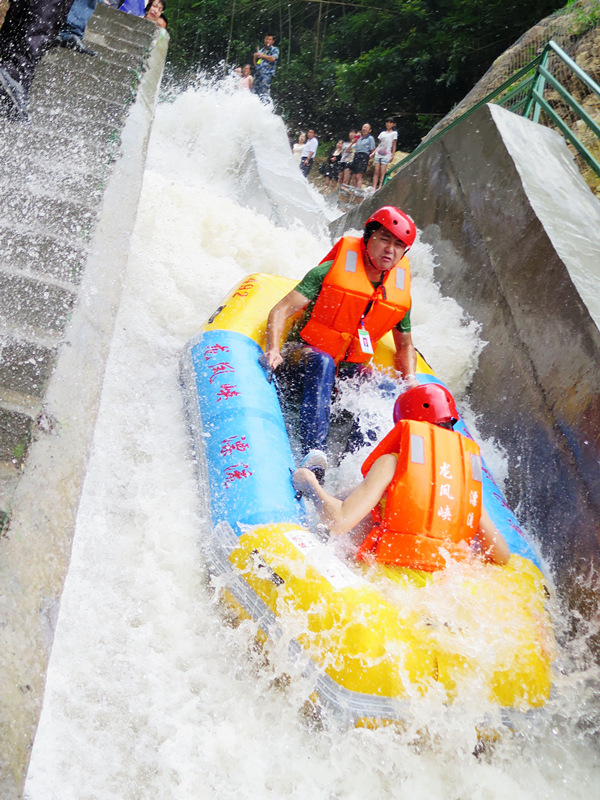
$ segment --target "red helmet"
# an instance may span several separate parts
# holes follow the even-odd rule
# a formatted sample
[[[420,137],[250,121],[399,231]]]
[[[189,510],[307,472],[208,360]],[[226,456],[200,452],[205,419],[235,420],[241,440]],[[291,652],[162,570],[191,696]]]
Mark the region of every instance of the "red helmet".
[[[402,419],[409,419],[429,422],[434,424],[449,423],[455,424],[459,417],[454,400],[451,394],[444,386],[434,383],[429,383],[424,385],[410,388],[398,397],[394,406],[393,417],[395,423]]]
[[[384,206],[379,209],[368,218],[365,224],[365,244],[376,226],[372,223],[377,223],[385,228],[396,237],[401,240],[406,247],[410,247],[413,244],[416,237],[416,227],[412,219],[406,214],[399,209],[393,206]]]

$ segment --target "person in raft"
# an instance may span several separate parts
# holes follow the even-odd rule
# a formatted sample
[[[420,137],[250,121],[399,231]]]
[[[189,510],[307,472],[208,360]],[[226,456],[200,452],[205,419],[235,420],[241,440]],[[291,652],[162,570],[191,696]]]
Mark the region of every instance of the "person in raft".
[[[416,384],[416,352],[412,341],[410,319],[410,268],[406,253],[416,238],[416,227],[411,218],[396,207],[384,206],[366,220],[363,237],[343,236],[319,265],[311,270],[298,285],[273,307],[268,317],[267,340],[264,358],[267,367],[276,370],[281,367],[284,379],[294,388],[300,387],[302,398],[300,414],[300,442],[305,467],[309,462],[318,471],[327,467],[325,452],[329,432],[331,398],[336,378],[343,379],[364,371],[379,339],[392,330],[396,351],[393,365],[409,386]],[[281,346],[287,319],[301,312],[305,312],[288,333],[285,344]]]
[[[479,448],[475,442],[453,430],[459,416],[452,395],[444,386],[432,383],[409,389],[399,396],[394,407],[394,427],[370,454],[362,466],[363,481],[343,502],[324,491],[311,469],[297,469],[292,478],[295,489],[310,497],[322,522],[335,534],[347,533],[371,512],[374,525],[357,552],[357,559],[432,572],[445,567],[448,557],[465,561],[475,553],[470,544],[476,542],[476,550],[487,561],[502,565],[509,561],[510,552],[503,537],[496,529],[482,504],[482,468]]]

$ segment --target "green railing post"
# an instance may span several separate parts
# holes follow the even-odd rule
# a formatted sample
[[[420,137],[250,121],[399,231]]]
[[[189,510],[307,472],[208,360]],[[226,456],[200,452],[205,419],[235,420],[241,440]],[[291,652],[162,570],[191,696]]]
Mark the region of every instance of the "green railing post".
[[[545,77],[540,73],[539,66],[543,66],[546,68],[548,63],[550,50],[547,44],[542,54],[542,60],[536,71],[537,76],[530,91],[530,98],[524,110],[523,116],[529,118],[533,109],[533,115],[532,120],[538,124],[541,108],[539,103],[536,99],[536,94],[542,97],[545,87]]]
[[[524,117],[529,118],[533,112],[532,121],[538,123],[542,109],[547,117],[561,132],[593,170],[600,176],[600,164],[590,151],[558,115],[543,96],[547,81],[600,141],[600,127],[548,70],[549,59],[552,51],[587,86],[590,91],[600,98],[600,86],[572,59],[554,42],[554,41],[550,41],[539,55],[498,87],[445,127],[420,144],[414,151],[385,173],[384,184],[390,180],[394,173],[409,162],[449,130],[464,121],[481,106],[492,101],[504,106],[526,91],[525,96],[511,105],[510,110],[516,113],[521,110]]]

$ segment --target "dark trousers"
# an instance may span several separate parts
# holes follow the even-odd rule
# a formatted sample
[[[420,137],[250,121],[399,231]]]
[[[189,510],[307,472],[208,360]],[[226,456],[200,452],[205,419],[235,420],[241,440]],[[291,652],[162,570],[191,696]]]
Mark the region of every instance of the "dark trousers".
[[[21,83],[26,90],[30,88],[36,65],[52,44],[59,29],[64,22],[74,0],[12,0],[4,23],[0,30],[0,66],[4,67],[14,79]]]
[[[67,17],[65,25],[63,30],[67,33],[73,34],[83,39],[86,26],[100,0],[74,0],[72,7]]]
[[[330,427],[332,395],[337,378],[335,362],[330,355],[316,348],[303,344],[295,343],[286,345],[282,351],[284,362],[277,372],[281,379],[278,385],[283,406],[293,397],[300,401],[299,425],[300,445],[303,456],[313,449],[326,450]],[[365,369],[361,364],[344,364],[342,379],[349,378],[362,373]],[[354,427],[348,449],[353,449],[354,445],[362,443],[358,426]]]

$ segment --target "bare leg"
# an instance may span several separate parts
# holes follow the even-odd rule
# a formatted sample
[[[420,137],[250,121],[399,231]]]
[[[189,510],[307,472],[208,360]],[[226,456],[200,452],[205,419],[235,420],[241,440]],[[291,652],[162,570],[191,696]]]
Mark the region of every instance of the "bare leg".
[[[378,190],[381,184],[381,172],[384,165],[376,161],[374,165],[373,182],[373,188],[376,192]]]

